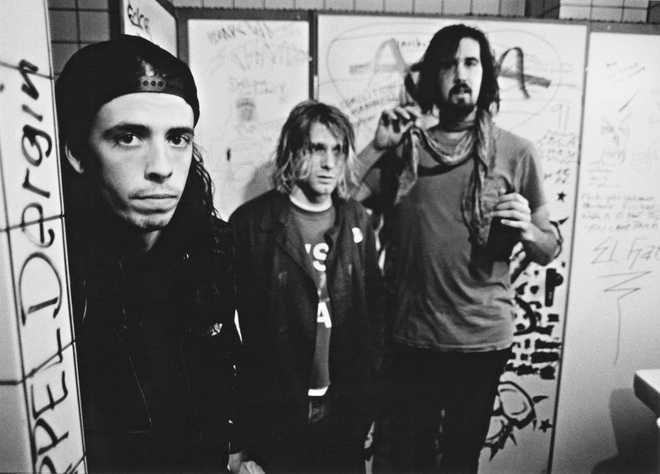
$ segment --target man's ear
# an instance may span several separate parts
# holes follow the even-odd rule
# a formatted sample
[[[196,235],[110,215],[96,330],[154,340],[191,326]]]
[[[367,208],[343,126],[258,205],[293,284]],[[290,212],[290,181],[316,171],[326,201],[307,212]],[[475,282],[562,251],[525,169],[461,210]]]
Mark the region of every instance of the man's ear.
[[[65,147],[65,151],[66,157],[68,161],[74,170],[79,174],[84,174],[84,169],[81,160],[77,157],[74,154],[71,150],[68,144]]]

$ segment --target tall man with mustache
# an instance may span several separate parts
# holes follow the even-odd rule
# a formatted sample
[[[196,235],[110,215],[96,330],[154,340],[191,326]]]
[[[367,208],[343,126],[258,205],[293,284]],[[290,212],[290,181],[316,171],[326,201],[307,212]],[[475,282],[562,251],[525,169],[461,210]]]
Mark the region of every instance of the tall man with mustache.
[[[541,161],[530,142],[493,124],[493,117],[499,106],[499,91],[494,60],[488,40],[480,30],[457,23],[437,31],[416,68],[420,74],[416,83],[408,77],[409,92],[419,107],[400,107],[383,112],[372,143],[360,153],[359,166],[365,176],[356,194],[382,210],[385,219],[381,237],[387,249],[385,270],[389,301],[388,327],[391,344],[388,373],[390,398],[378,438],[390,449],[386,456],[395,472],[423,472],[435,468],[434,441],[442,411],[442,458],[439,464],[443,472],[476,472],[489,421],[498,382],[510,353],[513,334],[514,303],[509,274],[509,259],[513,245],[520,241],[528,257],[541,264],[550,262],[558,249],[558,239],[551,224],[542,185]],[[383,456],[378,456],[376,465],[383,465]]]
[[[122,36],[115,40],[89,45],[74,53],[56,82],[56,98],[60,136],[66,223],[84,425],[87,466],[90,471],[130,472],[223,471],[227,465],[235,348],[238,339],[233,322],[234,306],[232,264],[232,237],[228,225],[215,217],[210,180],[193,141],[199,108],[195,83],[187,65],[164,50],[140,37]]]

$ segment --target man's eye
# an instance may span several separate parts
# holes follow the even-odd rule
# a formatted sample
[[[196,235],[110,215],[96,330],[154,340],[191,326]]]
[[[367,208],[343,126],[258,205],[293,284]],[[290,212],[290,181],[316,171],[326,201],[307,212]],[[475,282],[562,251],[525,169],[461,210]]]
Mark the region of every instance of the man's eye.
[[[137,145],[139,139],[136,134],[130,133],[124,133],[115,137],[116,144],[123,146],[132,146]]]
[[[338,145],[334,147],[333,146],[332,150],[335,156],[339,156],[347,154],[346,153],[345,149],[342,145]]]
[[[192,137],[186,134],[183,134],[179,135],[174,135],[169,138],[169,139],[172,144],[173,145],[177,147],[185,147],[189,145],[192,141]]]
[[[325,145],[317,143],[312,143],[310,146],[310,148],[311,152],[316,153],[320,153],[325,152],[326,149]]]

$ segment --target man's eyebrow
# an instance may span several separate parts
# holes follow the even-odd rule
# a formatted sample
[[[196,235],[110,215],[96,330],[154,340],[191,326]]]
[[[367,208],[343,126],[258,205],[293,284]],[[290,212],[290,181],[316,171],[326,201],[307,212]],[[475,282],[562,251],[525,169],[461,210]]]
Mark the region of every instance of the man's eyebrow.
[[[168,128],[167,134],[170,135],[174,134],[179,135],[194,135],[194,129],[190,127],[182,126],[180,127],[173,127],[169,129]]]
[[[118,134],[125,133],[131,133],[140,137],[147,136],[150,132],[150,128],[144,125],[126,122],[120,122],[104,130],[102,134],[104,138],[110,138]]]
[[[109,138],[122,133],[130,133],[142,137],[147,136],[151,133],[151,129],[148,126],[141,124],[126,122],[121,122],[106,129],[103,133],[103,137]],[[179,127],[173,127],[167,130],[167,135],[194,135],[194,130],[192,127],[184,126]]]

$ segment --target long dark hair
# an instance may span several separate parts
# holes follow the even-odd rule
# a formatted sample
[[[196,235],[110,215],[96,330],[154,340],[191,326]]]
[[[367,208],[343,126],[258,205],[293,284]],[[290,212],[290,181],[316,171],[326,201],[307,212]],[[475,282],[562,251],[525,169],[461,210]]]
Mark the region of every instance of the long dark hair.
[[[477,102],[477,107],[482,110],[496,112],[499,107],[499,88],[497,80],[497,72],[496,63],[488,40],[483,32],[479,29],[462,24],[454,24],[441,29],[434,35],[425,52],[422,61],[413,66],[413,70],[419,70],[419,80],[413,96],[424,112],[431,111],[436,104],[439,96],[438,85],[438,75],[444,61],[454,55],[462,38],[471,38],[477,41],[480,47],[480,59],[483,71],[480,93]]]
[[[187,218],[192,218],[191,224],[199,223],[203,223],[208,219],[217,217],[217,212],[214,206],[213,197],[213,183],[211,178],[203,163],[203,158],[199,147],[193,143],[193,155],[187,180],[177,213]]]

